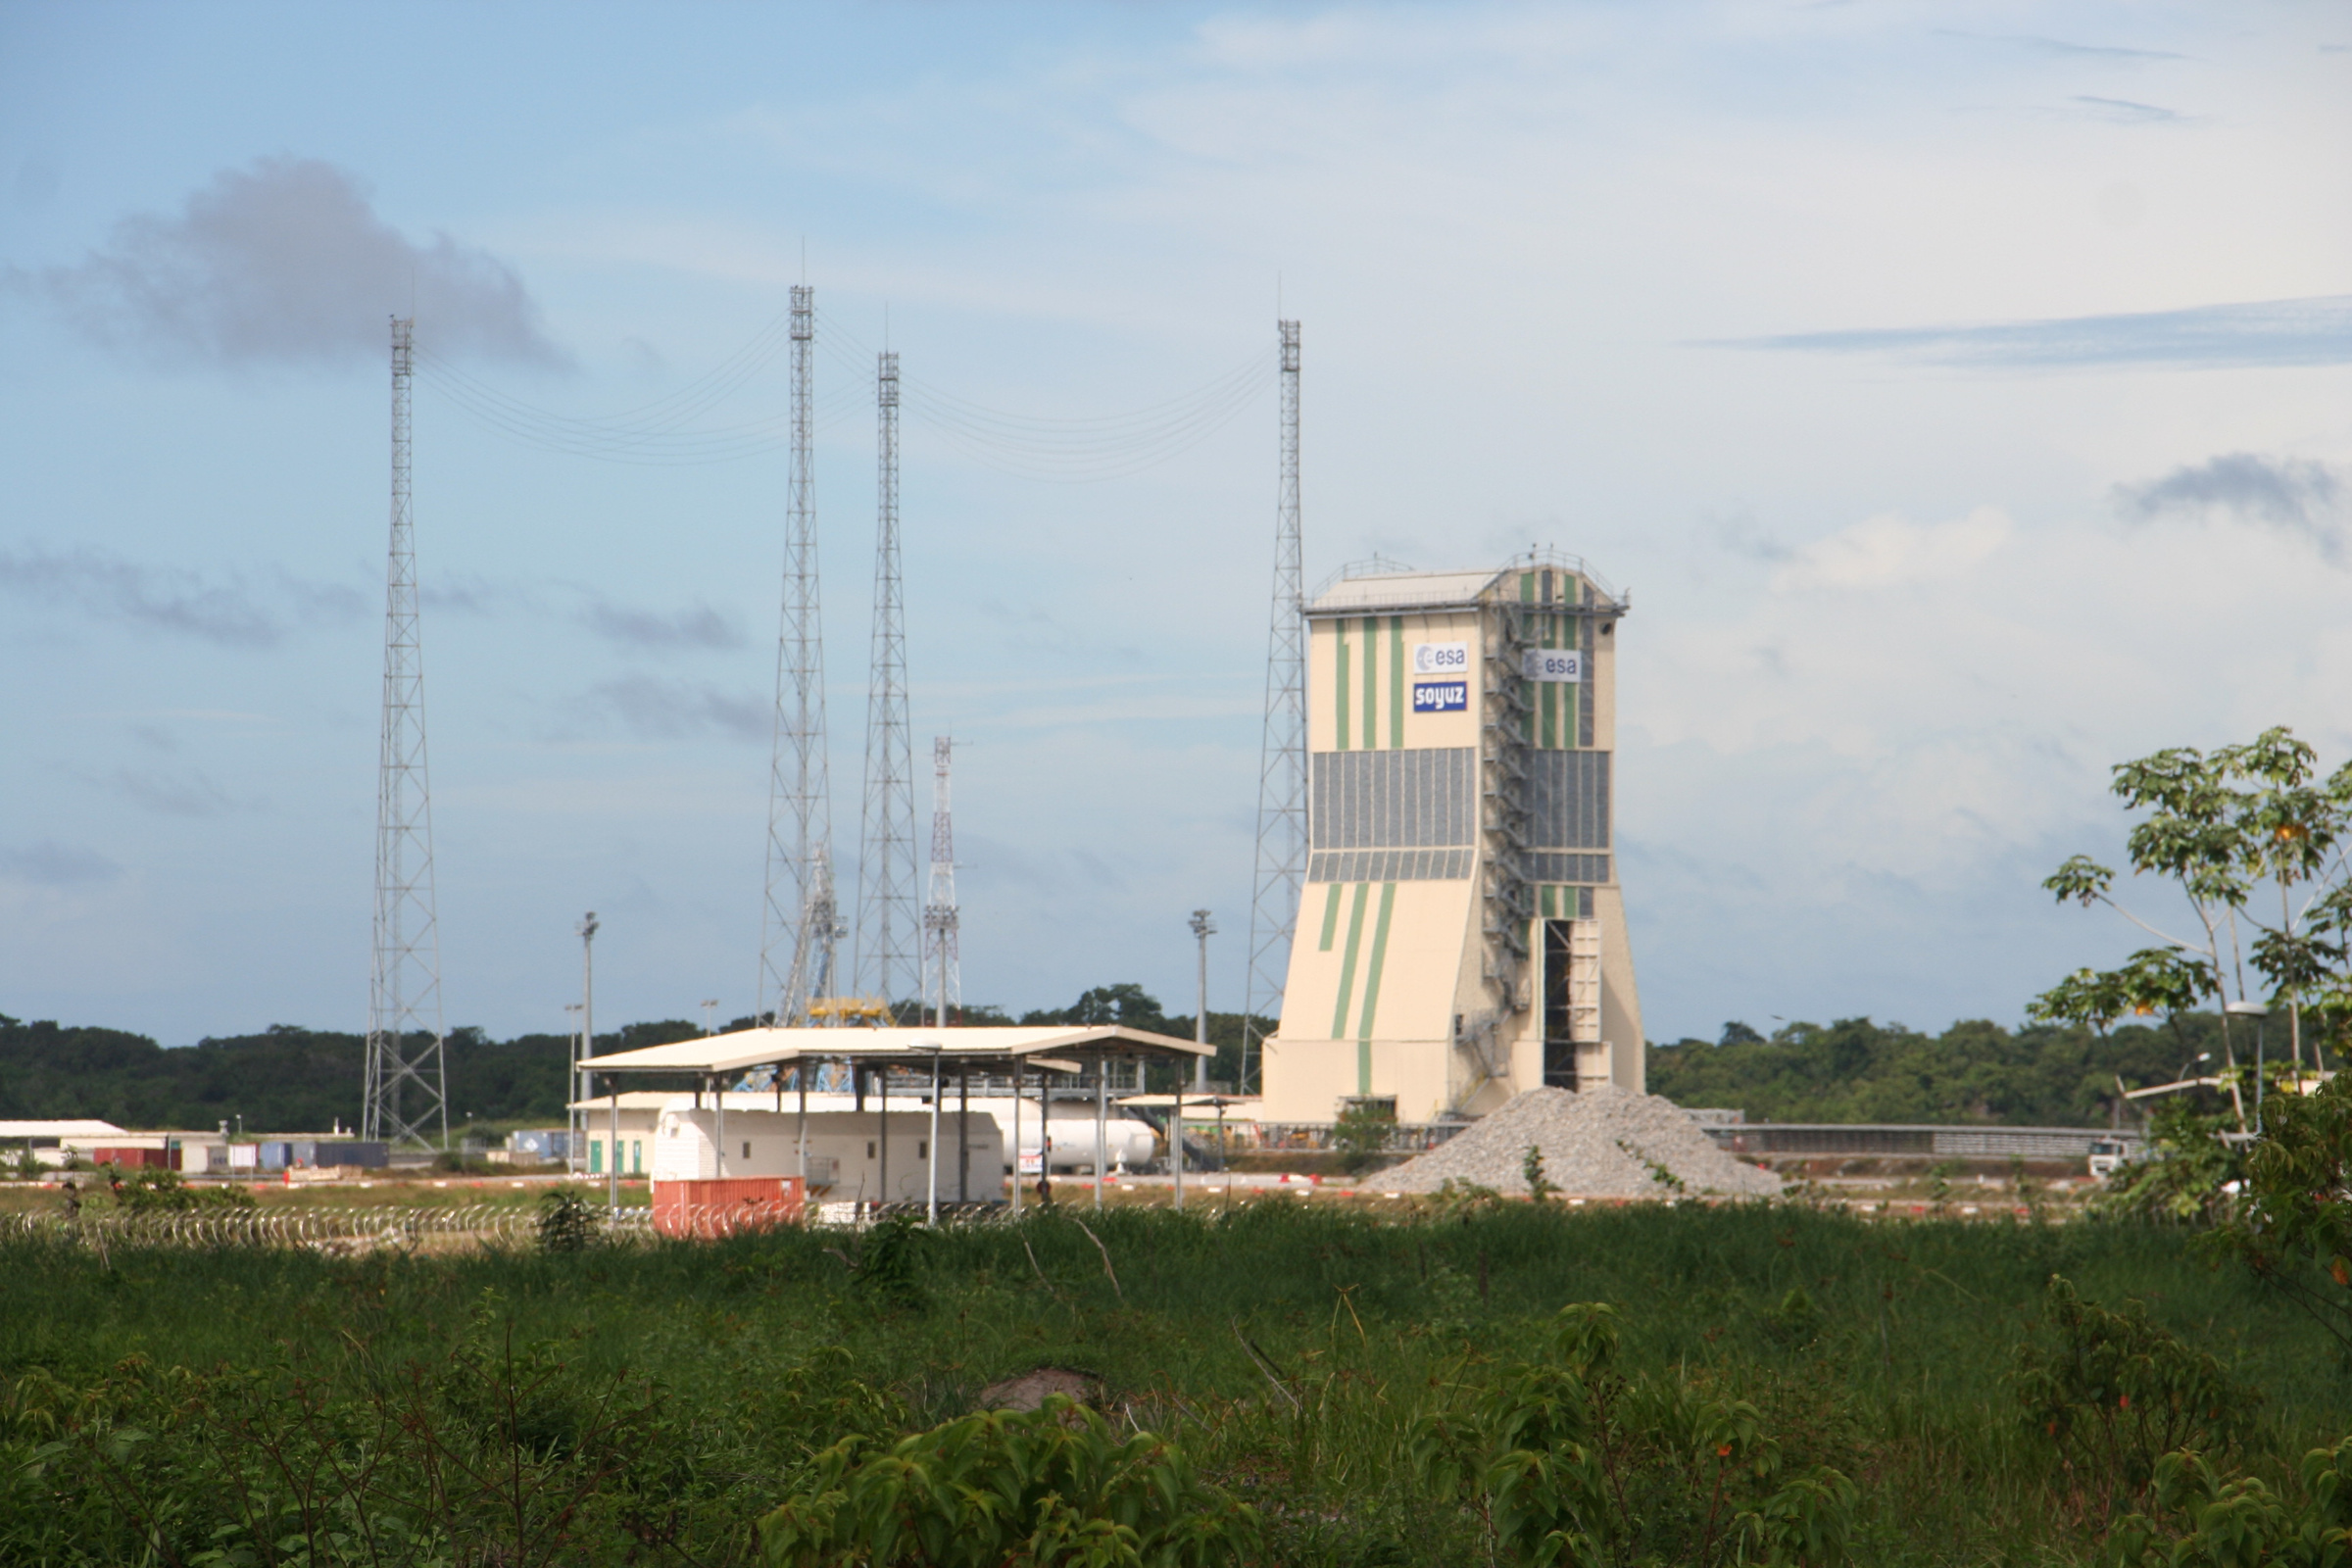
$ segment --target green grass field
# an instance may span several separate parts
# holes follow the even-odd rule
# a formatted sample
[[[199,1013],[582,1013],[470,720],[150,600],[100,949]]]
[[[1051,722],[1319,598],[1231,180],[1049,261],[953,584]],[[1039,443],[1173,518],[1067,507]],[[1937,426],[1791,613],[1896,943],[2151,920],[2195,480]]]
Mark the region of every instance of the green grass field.
[[[1264,1561],[1305,1564],[1449,1564],[1493,1561],[1481,1512],[1427,1481],[1408,1453],[1417,1417],[1446,1410],[1499,1364],[1535,1354],[1563,1304],[1598,1300],[1621,1309],[1626,1372],[1753,1403],[1788,1463],[1832,1465],[1858,1484],[1853,1561],[1917,1564],[2094,1561],[2100,1512],[2024,1413],[2012,1381],[2022,1347],[2041,1337],[2045,1282],[2060,1273],[2097,1302],[2143,1301],[2153,1322],[2213,1356],[2249,1396],[2241,1464],[2282,1486],[2303,1451],[2352,1431],[2352,1382],[2323,1335],[2241,1274],[2206,1265],[2187,1232],[2119,1224],[1872,1223],[1791,1207],[1634,1207],[1571,1212],[1520,1203],[1398,1221],[1271,1200],[1213,1218],[1136,1209],[942,1231],[876,1256],[871,1239],[814,1230],[721,1242],[335,1259],[289,1250],[91,1250],[52,1240],[0,1245],[0,1560],[14,1563],[757,1561],[752,1525],[786,1495],[813,1453],[853,1431],[888,1438],[963,1415],[989,1382],[1046,1364],[1096,1374],[1112,1428],[1156,1430],[1266,1517]]]

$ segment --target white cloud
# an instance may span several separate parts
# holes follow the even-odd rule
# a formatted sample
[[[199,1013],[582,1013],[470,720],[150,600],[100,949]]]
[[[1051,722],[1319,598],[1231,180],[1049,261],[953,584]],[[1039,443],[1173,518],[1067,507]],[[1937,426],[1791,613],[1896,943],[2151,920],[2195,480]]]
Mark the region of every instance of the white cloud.
[[[1931,583],[1950,586],[1969,576],[2006,544],[2013,532],[2009,518],[1997,509],[1985,506],[1950,522],[1921,524],[1893,514],[1871,517],[1799,550],[1795,559],[1776,569],[1770,582],[1775,592],[1793,593],[1817,589],[1873,590]]]

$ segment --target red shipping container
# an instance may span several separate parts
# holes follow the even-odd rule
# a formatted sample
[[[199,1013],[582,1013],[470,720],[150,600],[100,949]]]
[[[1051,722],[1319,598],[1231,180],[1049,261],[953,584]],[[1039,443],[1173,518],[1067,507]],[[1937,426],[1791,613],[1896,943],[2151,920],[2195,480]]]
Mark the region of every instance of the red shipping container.
[[[92,1150],[89,1156],[93,1165],[113,1164],[121,1168],[169,1168],[169,1155],[166,1150],[137,1148],[98,1148]]]
[[[804,1209],[803,1178],[790,1176],[660,1182],[653,1189],[654,1226],[663,1236],[710,1239],[742,1231],[800,1223]]]

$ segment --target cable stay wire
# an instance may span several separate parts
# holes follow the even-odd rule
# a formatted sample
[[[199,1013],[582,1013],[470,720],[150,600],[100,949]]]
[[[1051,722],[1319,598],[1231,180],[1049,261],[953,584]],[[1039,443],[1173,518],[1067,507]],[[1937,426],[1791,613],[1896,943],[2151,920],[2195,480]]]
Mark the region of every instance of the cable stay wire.
[[[925,396],[912,401],[926,423],[956,432],[975,443],[1044,461],[1069,460],[1087,462],[1121,457],[1182,441],[1205,423],[1214,425],[1234,409],[1249,404],[1265,390],[1265,378],[1237,379],[1218,388],[1215,398],[1205,398],[1150,425],[1111,431],[1062,432],[1019,431],[976,420],[952,406],[944,406]]]
[[[416,357],[437,374],[459,384],[478,400],[498,407],[516,419],[578,435],[626,439],[674,429],[719,404],[776,359],[789,340],[787,318],[779,318],[717,367],[678,390],[649,404],[609,416],[585,418],[552,413],[505,393],[466,373],[453,363],[428,348],[419,347]]]
[[[1164,463],[1207,439],[1267,390],[1267,354],[1257,351],[1201,386],[1141,409],[1106,415],[1060,417],[1012,415],[915,379],[902,377],[906,411],[950,449],[998,471],[1050,482],[1090,482],[1129,476]],[[517,442],[591,460],[645,466],[688,466],[741,461],[784,450],[793,440],[789,412],[722,425],[686,427],[736,392],[775,359],[790,340],[788,312],[767,323],[745,346],[688,385],[636,409],[604,418],[583,418],[541,409],[480,380],[421,346],[416,351],[420,379],[464,413]],[[855,332],[831,323],[815,335],[825,355],[853,372],[818,397],[809,416],[816,432],[830,433],[871,410],[872,358]]]
[[[1251,352],[1223,373],[1197,388],[1145,408],[1113,414],[1070,416],[1040,416],[1014,414],[991,408],[902,372],[902,389],[913,389],[964,423],[1032,434],[1042,439],[1087,440],[1102,437],[1110,438],[1182,418],[1201,407],[1222,402],[1231,392],[1263,376],[1272,354],[1263,350]],[[837,326],[830,332],[819,331],[819,344],[846,367],[870,373],[872,357],[853,332]],[[855,358],[837,346],[839,337],[846,337],[864,354],[862,359]]]
[[[1263,394],[1262,387],[1249,391],[1224,406],[1208,410],[1189,425],[1163,433],[1154,444],[1095,454],[1090,460],[1080,455],[1065,454],[1055,461],[1022,449],[981,439],[953,424],[935,418],[927,405],[916,401],[908,406],[913,416],[947,445],[971,461],[1004,473],[1045,482],[1085,483],[1130,477],[1170,461],[1209,438]]]

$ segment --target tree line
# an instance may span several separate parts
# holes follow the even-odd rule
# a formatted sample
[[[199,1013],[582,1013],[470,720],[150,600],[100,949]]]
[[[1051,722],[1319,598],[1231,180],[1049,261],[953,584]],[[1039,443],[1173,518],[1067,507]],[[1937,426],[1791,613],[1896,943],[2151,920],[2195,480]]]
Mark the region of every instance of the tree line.
[[[1718,1041],[1689,1039],[1648,1049],[1647,1090],[1686,1106],[1739,1108],[1752,1121],[2112,1126],[2123,1102],[2123,1091],[2205,1075],[2219,1060],[2221,1026],[2213,1013],[2181,1013],[2161,1024],[2117,1027],[2104,1036],[2081,1026],[2033,1024],[2013,1031],[1988,1020],[1960,1021],[1936,1035],[1863,1018],[1788,1024],[1767,1037],[1742,1022],[1728,1023]],[[2123,1108],[2128,1126],[2139,1112]]]
[[[1738,1108],[1753,1120],[2111,1125],[2123,1084],[2135,1088],[2210,1071],[2198,1054],[2220,1054],[2219,1020],[2200,1012],[2155,1026],[2126,1025],[2102,1037],[2082,1027],[1964,1021],[1936,1035],[1863,1018],[1788,1025],[1767,1038],[1743,1023],[1729,1023],[1718,1041],[1689,1039],[1648,1049],[1648,1090],[1685,1105]],[[90,1117],[127,1127],[210,1129],[224,1121],[248,1134],[322,1130],[358,1119],[365,1053],[363,1035],[283,1025],[170,1050],[142,1034],[0,1017],[0,1119]],[[543,1032],[498,1041],[469,1026],[448,1036],[446,1065],[451,1122],[562,1122],[570,1040]],[[1190,1039],[1192,1016],[1170,1015],[1138,984],[1090,989],[1069,1006],[1011,1013],[989,1005],[964,1008],[963,1023],[1045,1026],[1115,1023]],[[682,1019],[633,1023],[596,1038],[600,1054],[692,1038],[701,1028]],[[1244,1016],[1210,1011],[1211,1080],[1228,1085],[1237,1079]]]
[[[280,1024],[247,1035],[206,1038],[190,1048],[166,1048],[148,1036],[110,1028],[20,1020],[0,1013],[0,1120],[91,1118],[124,1127],[206,1131],[226,1123],[232,1133],[320,1132],[356,1126],[361,1110],[366,1052],[365,1035]],[[496,1041],[478,1027],[459,1027],[445,1037],[447,1102],[452,1130],[472,1122],[561,1124],[565,1118],[565,1078],[573,1041],[553,1033],[529,1033]],[[1070,1006],[1010,1013],[999,1006],[973,1005],[959,1010],[959,1023],[1045,1026],[1114,1023],[1188,1039],[1194,1036],[1193,1016],[1167,1014],[1142,985],[1123,983],[1087,990]],[[703,1032],[698,1024],[674,1019],[634,1023],[595,1038],[599,1054],[695,1038]],[[1245,1016],[1210,1010],[1208,1034],[1219,1053],[1209,1075],[1227,1084],[1237,1077]],[[921,1018],[920,1005],[909,1001],[895,1010],[909,1025]],[[732,1020],[729,1030],[753,1026],[749,1016]],[[642,1087],[687,1087],[684,1079]]]

